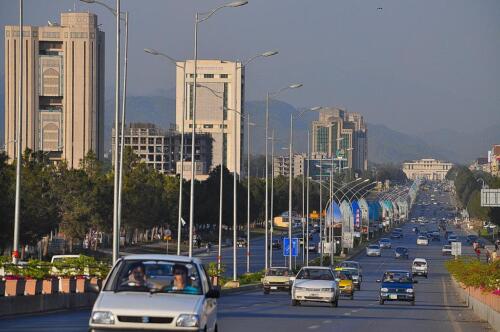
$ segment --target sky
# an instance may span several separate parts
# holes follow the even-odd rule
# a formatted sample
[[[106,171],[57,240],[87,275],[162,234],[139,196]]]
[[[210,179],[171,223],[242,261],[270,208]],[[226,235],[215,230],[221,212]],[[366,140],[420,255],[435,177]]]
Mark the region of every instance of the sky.
[[[252,62],[246,70],[246,99],[262,101],[267,91],[274,91],[291,83],[302,82],[303,88],[284,93],[279,98],[298,107],[327,106],[341,106],[350,111],[363,113],[367,122],[387,125],[393,129],[411,134],[421,134],[444,129],[467,133],[479,130],[500,122],[500,0],[249,0],[249,5],[237,8],[225,8],[199,26],[199,58],[245,59],[268,50],[279,50],[279,55]],[[143,52],[143,48],[155,48],[177,59],[193,58],[193,33],[195,12],[207,12],[225,0],[122,0],[122,10],[130,11],[129,72],[128,92],[132,95],[156,95],[175,88],[175,71],[173,65]],[[100,6],[65,0],[25,0],[25,24],[46,25],[48,20],[60,22],[59,13],[68,10],[95,12],[106,36],[106,95],[113,96],[114,68],[114,22],[112,14]],[[18,0],[0,0],[0,26],[18,23]],[[102,0],[113,7],[116,1]],[[1,65],[0,72],[3,80],[5,67]],[[0,55],[0,63],[4,62],[4,51]]]

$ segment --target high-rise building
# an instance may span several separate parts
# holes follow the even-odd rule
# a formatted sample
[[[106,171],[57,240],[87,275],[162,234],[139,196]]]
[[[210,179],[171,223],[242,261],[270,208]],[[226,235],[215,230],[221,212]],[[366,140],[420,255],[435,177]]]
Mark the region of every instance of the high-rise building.
[[[312,122],[312,159],[333,158],[338,159],[340,164],[355,171],[367,171],[367,129],[362,116],[358,113],[353,113],[337,108],[325,108],[320,111],[318,120]]]
[[[197,133],[208,133],[213,137],[211,170],[220,164],[222,155],[225,165],[230,171],[234,171],[234,163],[236,157],[236,172],[240,174],[241,164],[243,133],[243,124],[242,120],[244,97],[244,68],[240,62],[234,62],[218,60],[198,60],[197,67],[197,96],[195,120]],[[194,60],[189,60],[185,62],[178,62],[176,88],[176,127],[181,130],[184,116],[184,131],[190,135],[192,127],[194,92]],[[235,152],[235,139],[236,137],[236,155]]]
[[[24,26],[22,35],[23,55],[22,65],[23,69],[22,142],[22,151],[27,148],[46,152],[51,160],[67,160],[69,167],[78,167],[81,159],[92,149],[101,160],[103,156],[104,112],[104,32],[99,30],[96,15],[89,13],[67,12],[61,14],[61,24],[49,22],[49,26]],[[20,35],[18,26],[5,26],[5,133],[6,151],[12,160],[16,155],[16,123],[18,108]]]
[[[125,128],[124,135],[124,147],[130,147],[135,154],[140,157],[143,162],[162,173],[171,175],[180,173],[181,134],[173,129],[168,131],[158,127],[150,123],[131,123]],[[211,163],[212,150],[212,137],[208,134],[198,134],[195,139],[195,162],[196,168],[195,175],[198,180],[202,180],[208,178],[208,167]],[[185,178],[189,178],[190,173],[191,143],[191,136],[184,134],[184,170],[183,174]],[[115,160],[114,147],[114,142],[115,132],[113,127],[112,132],[112,160],[113,164]]]
[[[273,177],[282,176],[289,176],[290,169],[289,156],[288,154],[283,156],[274,156],[273,161]],[[304,154],[293,154],[293,176],[295,177],[303,175],[306,170],[307,156]]]

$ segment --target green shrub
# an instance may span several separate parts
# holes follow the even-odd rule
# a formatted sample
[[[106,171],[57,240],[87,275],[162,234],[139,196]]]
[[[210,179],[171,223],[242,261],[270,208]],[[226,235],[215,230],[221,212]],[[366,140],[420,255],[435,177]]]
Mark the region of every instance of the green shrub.
[[[251,284],[256,283],[260,283],[262,278],[264,277],[264,275],[263,271],[259,271],[261,272],[249,273],[247,273],[242,275],[239,277],[240,285]]]
[[[460,259],[447,261],[445,264],[450,274],[456,278],[456,280],[468,287],[482,288],[488,291],[492,291],[500,289],[500,260],[490,263],[484,263],[472,258],[458,258]]]

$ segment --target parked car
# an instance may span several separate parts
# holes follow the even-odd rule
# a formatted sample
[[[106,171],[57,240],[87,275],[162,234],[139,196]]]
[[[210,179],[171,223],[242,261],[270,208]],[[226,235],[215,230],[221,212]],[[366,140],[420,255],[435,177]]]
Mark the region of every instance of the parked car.
[[[457,235],[455,234],[450,234],[448,237],[448,243],[451,244],[453,242],[458,242],[459,240]]]
[[[416,243],[418,245],[423,245],[427,246],[429,242],[427,237],[425,236],[418,236]]]
[[[386,238],[381,238],[379,241],[379,245],[381,249],[390,249],[392,246],[390,239]]]
[[[295,279],[295,275],[286,267],[271,267],[266,271],[264,276],[262,280],[263,290],[264,294],[268,294],[273,291],[284,291],[291,292],[291,287]]]
[[[395,258],[401,258],[408,259],[409,257],[409,252],[408,248],[404,247],[397,247],[394,252],[395,254]]]
[[[114,330],[161,330],[217,331],[217,299],[220,294],[219,289],[212,287],[199,258],[181,256],[149,254],[147,255],[131,255],[120,258],[114,265],[93,307],[89,322],[89,331]],[[92,289],[98,292],[99,286],[93,284]]]
[[[442,248],[442,255],[451,255],[452,253],[452,246],[450,245],[444,245]]]
[[[426,279],[428,276],[428,265],[426,259],[422,258],[416,258],[413,260],[412,267],[412,271],[413,275],[420,275],[425,277]]]
[[[379,245],[374,244],[372,245],[368,245],[370,246],[366,247],[366,255],[369,256],[375,256],[380,257],[381,255],[381,249]]]
[[[331,268],[327,267],[303,267],[297,275],[292,287],[292,298],[291,303],[293,307],[303,302],[318,302],[329,303],[332,307],[337,307],[340,295],[340,291],[333,272]]]
[[[355,292],[353,279],[351,273],[351,272],[346,269],[340,268],[336,268],[334,272],[335,278],[336,282],[337,281],[341,296],[345,296],[350,298],[352,301],[354,298],[354,292]]]
[[[389,270],[384,273],[382,279],[377,280],[381,285],[379,293],[379,304],[382,305],[387,301],[402,301],[409,302],[413,305],[415,305],[415,296],[413,284],[418,282],[413,279],[412,275],[409,271],[405,270]]]

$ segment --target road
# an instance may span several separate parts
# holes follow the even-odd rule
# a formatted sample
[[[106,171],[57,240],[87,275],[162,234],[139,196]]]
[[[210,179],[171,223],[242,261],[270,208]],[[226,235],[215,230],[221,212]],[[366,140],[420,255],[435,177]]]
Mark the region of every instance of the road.
[[[489,331],[488,323],[481,322],[458,298],[443,264],[447,258],[441,256],[441,250],[444,240],[440,243],[432,242],[426,247],[416,247],[416,236],[411,229],[415,226],[409,223],[404,226],[404,239],[393,240],[393,245],[404,245],[410,249],[410,260],[396,260],[393,256],[393,250],[385,249],[381,257],[367,257],[362,254],[356,258],[363,266],[363,279],[362,290],[355,293],[354,300],[341,299],[338,309],[318,304],[304,305],[294,307],[290,306],[290,296],[285,293],[276,293],[265,295],[259,291],[223,296],[219,301],[219,323],[220,331],[343,331],[433,331],[455,331],[462,332]],[[382,306],[378,304],[378,293],[379,285],[376,281],[386,269],[408,269],[413,257],[423,257],[429,261],[429,279],[418,278],[419,283],[415,285],[416,299],[416,306],[405,303],[387,303]],[[81,310],[0,320],[0,331],[86,331],[90,310]],[[414,211],[417,217],[423,215],[430,219],[434,217],[439,219],[444,212],[443,208],[450,201],[446,193],[436,198],[437,205],[430,204],[424,207],[417,207]],[[464,254],[472,254],[472,249],[464,244]],[[421,200],[430,200],[428,194],[423,194]],[[462,241],[465,234],[461,233]]]

